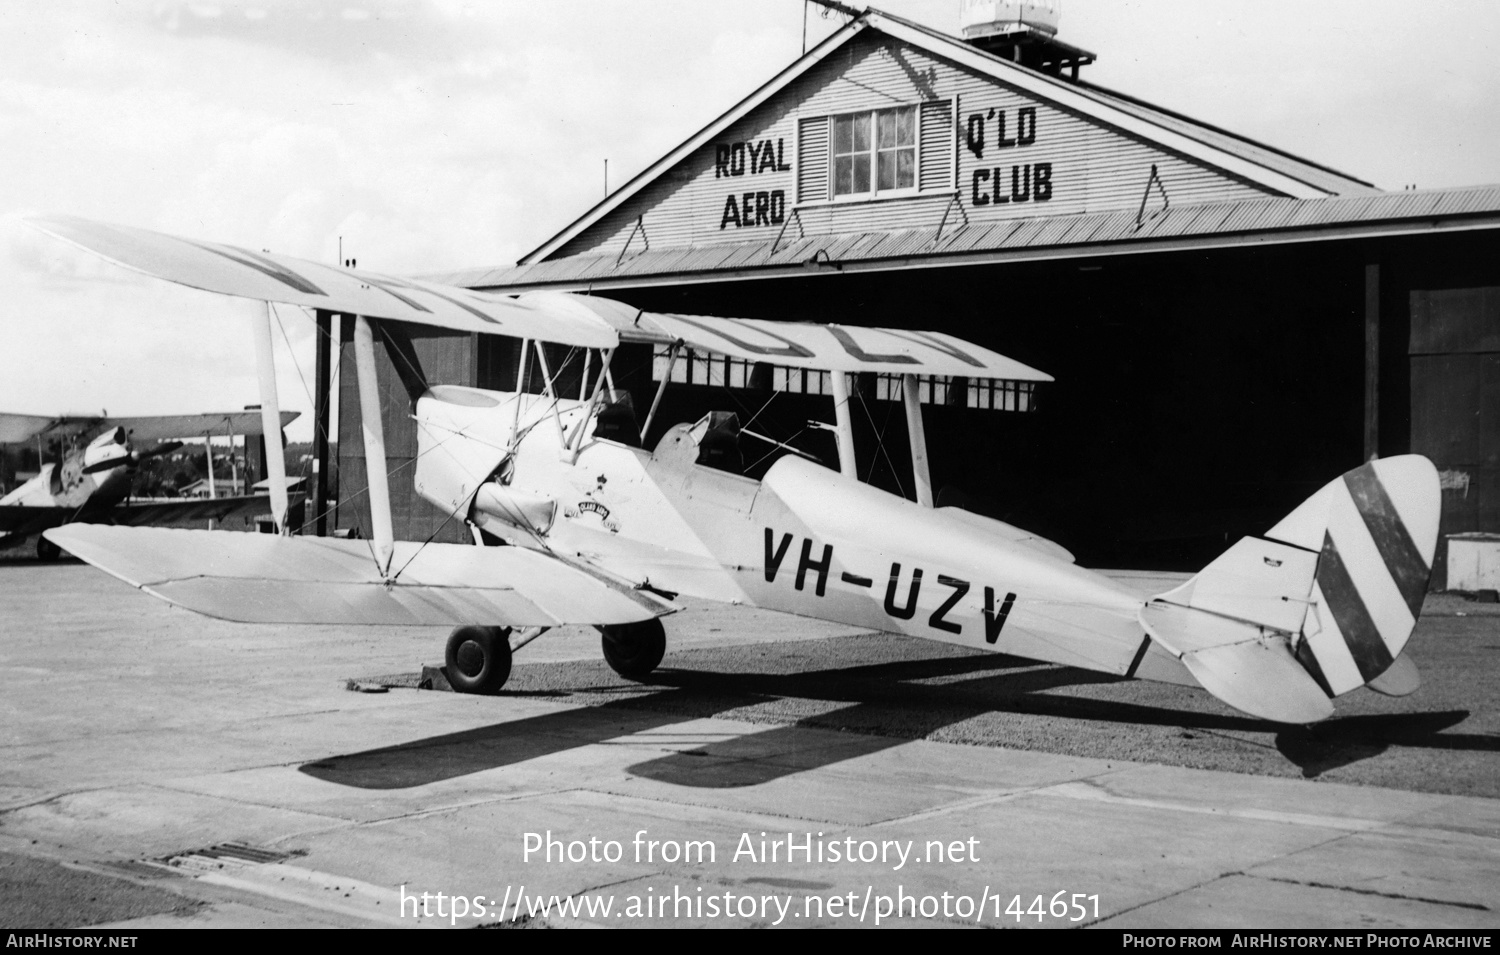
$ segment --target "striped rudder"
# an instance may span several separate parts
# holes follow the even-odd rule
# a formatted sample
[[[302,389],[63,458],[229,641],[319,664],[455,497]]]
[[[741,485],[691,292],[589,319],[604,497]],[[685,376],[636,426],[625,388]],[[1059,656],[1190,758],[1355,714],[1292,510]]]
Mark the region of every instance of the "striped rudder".
[[[1267,533],[1266,537],[1319,553],[1308,612],[1295,651],[1298,660],[1329,696],[1337,696],[1368,683],[1387,671],[1406,645],[1420,614],[1436,546],[1440,509],[1440,493],[1436,469],[1425,457],[1412,455],[1372,461],[1330,483]]]
[[[1140,613],[1140,621],[1154,640],[1179,659],[1204,688],[1245,713],[1287,723],[1315,722],[1333,714],[1331,698],[1368,684],[1381,692],[1396,695],[1412,692],[1420,682],[1414,666],[1401,655],[1422,607],[1437,537],[1440,495],[1436,469],[1424,457],[1409,456],[1373,461],[1330,483],[1260,538],[1244,538],[1188,582],[1149,601]]]

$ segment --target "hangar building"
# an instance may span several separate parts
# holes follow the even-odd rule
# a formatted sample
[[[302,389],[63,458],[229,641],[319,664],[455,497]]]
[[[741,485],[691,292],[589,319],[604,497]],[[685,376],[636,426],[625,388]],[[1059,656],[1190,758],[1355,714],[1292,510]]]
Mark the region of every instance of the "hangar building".
[[[1088,82],[1079,75],[1094,55],[1059,41],[1047,22],[969,23],[960,38],[873,9],[865,11],[514,265],[434,277],[457,285],[506,293],[549,288],[603,295],[654,311],[943,330],[1053,374],[1051,384],[927,381],[923,393],[934,484],[948,501],[1045,533],[1072,548],[1084,565],[1197,568],[1242,534],[1260,533],[1323,483],[1371,456],[1423,452],[1443,471],[1445,533],[1500,530],[1500,186],[1389,193],[1341,172]],[[686,385],[660,427],[716,409],[734,411],[771,437],[831,456],[832,437],[806,428],[808,418],[832,419],[825,379],[780,373],[768,382],[700,356],[676,369]],[[497,337],[423,333],[417,348],[432,381],[510,389],[517,379],[517,343]],[[860,476],[911,496],[900,400],[882,380],[859,381]],[[339,458],[346,527],[367,521],[351,491],[365,486],[351,354],[345,349]],[[465,540],[464,529],[393,482],[398,537]],[[647,404],[664,364],[646,345],[615,359],[616,383]],[[416,452],[403,391],[389,374],[386,426],[393,470]],[[968,8],[1020,7],[995,0],[969,0]]]

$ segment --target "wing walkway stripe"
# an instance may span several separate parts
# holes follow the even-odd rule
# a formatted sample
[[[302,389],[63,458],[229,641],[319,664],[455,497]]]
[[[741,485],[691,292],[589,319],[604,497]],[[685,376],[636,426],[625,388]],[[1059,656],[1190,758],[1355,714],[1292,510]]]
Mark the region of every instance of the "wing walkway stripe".
[[[1345,474],[1345,483],[1386,567],[1415,619],[1419,617],[1425,596],[1430,570],[1373,467],[1367,465]]]
[[[1317,581],[1328,607],[1365,682],[1372,680],[1391,665],[1393,658],[1355,585],[1343,560],[1329,533],[1325,531],[1325,537],[1317,573]]]

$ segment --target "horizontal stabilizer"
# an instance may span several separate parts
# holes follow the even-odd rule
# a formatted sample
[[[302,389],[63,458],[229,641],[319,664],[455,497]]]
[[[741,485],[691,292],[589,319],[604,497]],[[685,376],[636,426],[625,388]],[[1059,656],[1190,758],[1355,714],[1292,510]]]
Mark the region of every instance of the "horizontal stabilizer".
[[[1177,655],[1201,685],[1224,702],[1253,716],[1284,723],[1303,724],[1320,721],[1334,714],[1333,703],[1292,654],[1289,638],[1280,634],[1267,634],[1261,627],[1202,611],[1154,600],[1140,611],[1140,620],[1152,637]]]
[[[1246,537],[1242,539],[1182,586],[1161,595],[1157,599],[1251,623],[1290,634],[1301,631],[1318,563],[1318,553],[1278,542]]]
[[[485,547],[396,541],[391,567],[396,582],[382,580],[368,541],[286,537],[258,534],[74,524],[51,530],[44,535],[69,553],[163,600],[212,617],[249,623],[553,626],[568,624],[601,625],[643,621],[676,610],[675,606],[620,582],[545,554],[516,547]]]

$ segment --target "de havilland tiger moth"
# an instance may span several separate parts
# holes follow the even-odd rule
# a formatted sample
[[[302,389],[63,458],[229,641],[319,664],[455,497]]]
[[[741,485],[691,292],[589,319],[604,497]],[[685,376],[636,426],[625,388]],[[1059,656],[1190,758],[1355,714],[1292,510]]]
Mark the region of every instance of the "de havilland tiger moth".
[[[1438,534],[1440,486],[1432,463],[1415,454],[1369,461],[1329,483],[1262,535],[1241,539],[1189,581],[1148,599],[1076,563],[1063,547],[1008,524],[933,502],[919,403],[919,375],[1044,382],[1049,376],[979,346],[935,332],[650,313],[604,298],[548,292],[506,297],[68,217],[43,217],[32,224],[123,266],[181,284],[248,301],[268,430],[277,416],[268,311],[272,302],[350,314],[369,482],[372,540],[290,536],[283,462],[271,447],[272,508],[281,536],[78,524],[49,530],[46,537],[86,562],[171,603],[214,617],[260,623],[443,625],[454,627],[446,648],[447,677],[458,690],[490,694],[504,685],[516,650],[551,627],[576,623],[600,628],[605,660],[627,679],[645,679],[664,659],[666,618],[678,594],[764,608],[1108,673],[1201,687],[1235,709],[1269,720],[1302,725],[1332,716],[1335,699],[1364,685],[1393,696],[1413,692],[1421,681],[1405,649],[1422,606]],[[788,451],[756,481],[724,467],[723,447],[742,438],[730,414],[673,425],[652,449],[639,446],[660,404],[660,390],[641,429],[610,383],[609,365],[619,345],[651,342],[676,361],[684,350],[830,374],[839,470]],[[373,349],[386,346],[410,396],[418,433],[415,490],[490,546],[394,541]],[[511,336],[534,348],[548,381],[542,395],[427,384],[403,323]],[[899,377],[910,434],[916,501],[861,484],[855,473],[847,375],[864,372]],[[599,362],[591,391],[574,399],[559,394],[541,343],[571,346]]]

